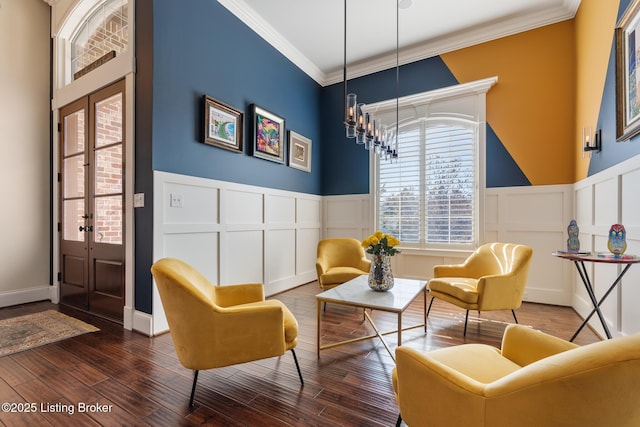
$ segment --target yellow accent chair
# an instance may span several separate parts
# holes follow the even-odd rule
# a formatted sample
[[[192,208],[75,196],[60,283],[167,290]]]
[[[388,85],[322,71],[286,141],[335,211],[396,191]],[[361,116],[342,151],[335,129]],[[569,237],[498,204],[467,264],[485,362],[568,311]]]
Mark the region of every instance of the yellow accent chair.
[[[291,350],[301,383],[304,385],[302,375],[294,349],[297,343],[298,323],[294,316],[282,302],[277,300],[265,300],[263,285],[258,283],[218,286],[214,285],[195,269],[183,261],[172,258],[163,258],[153,264],[151,271],[156,283],[179,361],[186,368],[195,371],[189,403],[192,407],[199,371],[283,355],[287,350]]]
[[[396,366],[392,372],[392,382],[400,412],[397,425],[403,420],[411,427],[457,426],[472,427],[488,426],[493,427],[531,427],[550,426],[579,427],[640,426],[640,408],[638,397],[640,386],[640,333],[581,346],[521,325],[509,324],[504,332],[501,350],[487,344],[464,344],[423,353],[405,346],[396,348]]]
[[[429,314],[434,298],[448,302],[466,310],[465,322],[463,335],[466,336],[469,310],[485,311],[496,310],[511,310],[515,323],[519,323],[514,310],[521,306],[533,252],[531,248],[524,245],[508,243],[489,243],[479,247],[475,252],[471,254],[463,264],[453,265],[439,265],[434,267],[434,274],[428,285],[432,297],[426,314]]]
[[[330,238],[319,241],[317,248],[317,256],[316,267],[319,286],[325,291],[364,274],[369,274],[371,263],[366,257],[364,249],[359,240],[352,238]]]

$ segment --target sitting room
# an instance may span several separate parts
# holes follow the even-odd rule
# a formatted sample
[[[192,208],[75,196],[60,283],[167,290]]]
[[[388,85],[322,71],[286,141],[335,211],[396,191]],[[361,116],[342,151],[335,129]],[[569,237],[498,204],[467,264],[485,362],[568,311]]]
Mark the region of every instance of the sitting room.
[[[425,0],[334,0],[322,2],[207,0],[186,3],[145,0],[0,0],[1,87],[5,137],[2,194],[14,201],[3,209],[0,284],[0,425],[448,426],[551,425],[638,426],[640,411],[630,398],[640,386],[639,350],[640,208],[638,189],[640,115],[635,30],[640,24],[640,1],[530,0],[492,6],[469,0],[436,5]]]

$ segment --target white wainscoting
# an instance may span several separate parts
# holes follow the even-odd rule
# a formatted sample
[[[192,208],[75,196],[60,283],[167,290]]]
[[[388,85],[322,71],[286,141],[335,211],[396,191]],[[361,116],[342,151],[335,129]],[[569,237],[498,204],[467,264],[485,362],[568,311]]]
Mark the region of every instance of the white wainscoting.
[[[636,156],[626,161],[574,184],[574,196],[577,222],[580,228],[580,237],[581,249],[597,252],[607,252],[608,232],[612,224],[618,223],[623,224],[626,230],[627,248],[626,253],[640,255],[640,199],[637,194],[640,187],[640,156]],[[608,326],[613,336],[629,335],[640,331],[640,310],[638,306],[640,299],[640,265],[633,265],[626,274],[621,283],[609,296],[601,308]],[[620,272],[621,267],[615,265],[592,263],[585,263],[595,289],[596,298],[601,298]],[[577,273],[574,277],[575,293],[572,306],[584,317],[588,315],[592,308],[591,302]],[[605,334],[595,314],[589,324],[604,338]]]
[[[265,283],[265,295],[269,296],[316,279],[315,265],[317,244],[321,234],[322,202],[321,196],[277,190],[156,171],[154,175],[154,260],[166,257],[176,257],[184,260],[200,271],[215,284],[254,283]],[[153,322],[151,334],[157,334],[169,328],[154,284],[153,295]]]
[[[573,296],[573,265],[550,255],[556,250],[566,248],[566,228],[572,217],[572,185],[553,185],[549,186],[495,188],[485,190],[484,235],[483,242],[499,241],[523,243],[533,247],[534,255],[525,297],[527,301],[561,305],[571,305]],[[373,232],[370,195],[351,195],[347,196],[324,196],[323,201],[323,237],[351,237],[362,239]],[[458,251],[424,251],[404,249],[402,253],[392,258],[392,269],[397,276],[420,279],[430,279],[434,265],[463,262],[470,252]]]

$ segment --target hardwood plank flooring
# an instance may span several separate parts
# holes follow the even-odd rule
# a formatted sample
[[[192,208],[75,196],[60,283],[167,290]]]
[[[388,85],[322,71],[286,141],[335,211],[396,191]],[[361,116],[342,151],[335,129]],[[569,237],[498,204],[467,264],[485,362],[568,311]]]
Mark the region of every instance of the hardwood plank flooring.
[[[94,325],[101,330],[0,358],[0,402],[36,403],[36,413],[0,413],[0,425],[5,426],[290,426],[394,426],[398,414],[391,383],[392,359],[377,338],[325,350],[316,357],[316,295],[320,291],[315,281],[275,296],[290,308],[298,320],[300,329],[296,351],[305,381],[301,387],[290,351],[283,356],[200,373],[194,407],[187,407],[193,373],[180,366],[169,333],[150,338],[124,329],[120,325],[62,306],[41,302],[0,309],[0,319],[51,309],[58,310]],[[505,326],[514,319],[509,311],[470,313],[467,337],[463,337],[464,311],[436,299],[430,314],[427,334],[420,328],[403,332],[403,344],[424,351],[465,343],[484,343],[499,347]],[[582,321],[572,308],[525,303],[517,312],[519,322],[568,340]],[[374,332],[358,308],[328,304],[322,315],[323,343],[353,338]],[[403,315],[403,325],[421,323],[423,300],[421,295]],[[394,330],[396,323],[396,315],[374,311],[371,315],[380,330]],[[586,344],[601,339],[586,327],[576,339],[577,344]],[[81,411],[80,403],[100,406],[103,411]],[[392,350],[397,345],[397,336],[392,334],[385,337]]]

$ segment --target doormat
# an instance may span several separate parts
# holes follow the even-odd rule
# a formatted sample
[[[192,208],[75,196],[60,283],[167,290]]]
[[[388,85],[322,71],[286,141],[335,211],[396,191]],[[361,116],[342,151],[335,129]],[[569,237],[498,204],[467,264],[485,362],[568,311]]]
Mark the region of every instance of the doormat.
[[[99,331],[99,329],[82,321],[53,310],[49,310],[7,319],[0,320],[0,357],[35,348],[47,344],[59,341],[86,333]]]

